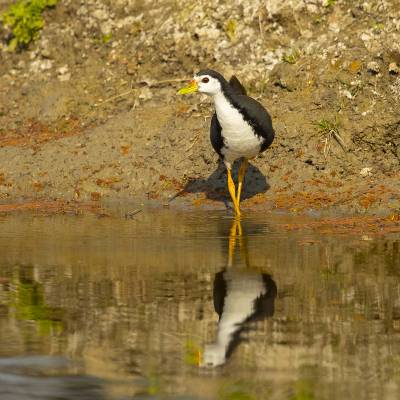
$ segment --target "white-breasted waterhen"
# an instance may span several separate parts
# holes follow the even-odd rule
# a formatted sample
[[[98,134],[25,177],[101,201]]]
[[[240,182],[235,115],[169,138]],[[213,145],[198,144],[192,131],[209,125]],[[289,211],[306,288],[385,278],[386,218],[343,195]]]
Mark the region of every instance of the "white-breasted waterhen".
[[[213,99],[215,107],[215,112],[212,117],[210,129],[210,135],[211,143],[214,149],[222,159],[227,169],[228,179],[228,187],[233,203],[236,214],[240,217],[240,199],[243,181],[248,165],[248,159],[254,158],[270,146],[275,136],[270,115],[262,104],[247,95],[244,88],[236,77],[232,76],[229,82],[219,73],[213,70],[202,70],[195,75],[189,85],[179,90],[179,94],[186,94],[198,91],[210,95]],[[237,191],[233,181],[231,172],[234,161],[243,158],[239,170]]]

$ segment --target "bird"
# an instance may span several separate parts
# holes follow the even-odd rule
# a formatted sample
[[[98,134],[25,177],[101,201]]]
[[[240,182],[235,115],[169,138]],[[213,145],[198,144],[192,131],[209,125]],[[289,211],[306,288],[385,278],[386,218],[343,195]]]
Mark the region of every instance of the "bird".
[[[229,82],[217,71],[210,69],[205,69],[195,74],[193,78],[186,87],[181,88],[177,93],[185,94],[200,92],[211,96],[214,103],[215,111],[211,119],[210,130],[210,139],[212,146],[223,162],[227,170],[227,180],[228,188],[233,204],[236,216],[240,217],[240,200],[244,178],[248,165],[248,160],[254,158],[267,149],[273,142],[275,135],[270,115],[263,105],[256,100],[248,96],[246,90],[235,75],[230,78]],[[238,158],[242,160],[239,169],[237,190],[232,177],[232,165]]]
[[[253,329],[252,323],[274,316],[275,301],[277,294],[277,286],[271,275],[251,267],[248,253],[247,242],[243,239],[241,223],[239,219],[235,219],[231,228],[228,241],[229,248],[228,259],[225,267],[215,274],[213,286],[213,301],[215,311],[218,315],[218,320],[216,336],[214,342],[206,345],[203,352],[200,352],[199,361],[199,366],[213,368],[225,364],[236,348],[244,339],[244,333]],[[240,245],[240,263],[235,258],[235,249],[237,240]]]

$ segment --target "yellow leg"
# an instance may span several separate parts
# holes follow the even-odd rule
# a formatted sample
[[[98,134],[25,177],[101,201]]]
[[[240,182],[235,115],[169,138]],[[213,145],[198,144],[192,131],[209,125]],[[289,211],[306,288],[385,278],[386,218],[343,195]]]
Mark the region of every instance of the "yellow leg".
[[[241,252],[241,256],[245,256],[246,265],[248,265],[247,248],[247,244],[243,237],[243,232],[241,224],[240,218],[235,218],[233,222],[230,230],[229,239],[229,248],[228,267],[231,267],[233,265],[234,253],[235,255],[236,242],[239,241],[240,250]]]
[[[240,199],[242,188],[244,177],[248,167],[248,163],[247,159],[243,159],[243,161],[242,161],[239,169],[238,180],[237,200],[238,208],[240,204]]]
[[[236,214],[238,215],[236,216],[240,216],[240,211],[238,203],[236,197],[235,190],[236,192],[235,187],[232,177],[230,168],[227,169],[228,179],[228,187],[230,195],[232,199]]]
[[[237,220],[235,219],[231,227],[229,237],[229,250],[228,267],[231,267],[233,263],[233,259],[236,245],[237,222]]]

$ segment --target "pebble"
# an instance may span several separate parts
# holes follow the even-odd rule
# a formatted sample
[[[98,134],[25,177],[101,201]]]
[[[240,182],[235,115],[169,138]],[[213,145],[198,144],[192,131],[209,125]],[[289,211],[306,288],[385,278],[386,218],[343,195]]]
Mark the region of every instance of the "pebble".
[[[363,33],[362,35],[361,33],[360,39],[365,42],[365,41],[369,41],[371,38],[367,33]]]
[[[71,73],[70,73],[67,65],[63,65],[65,66],[60,67],[57,69],[57,73],[59,81],[63,82],[68,81],[71,79]]]
[[[46,58],[50,58],[51,56],[51,54],[50,50],[46,47],[47,48],[43,48],[41,51],[41,53],[42,57]]]
[[[380,66],[378,62],[374,61],[370,61],[367,65],[367,70],[372,73],[377,74],[380,72]]]
[[[138,67],[136,63],[129,63],[127,66],[127,67],[126,71],[128,75],[135,75],[137,71],[137,67]]]
[[[53,65],[53,61],[48,59],[42,60],[38,59],[40,60],[34,60],[30,65],[30,70],[35,73],[43,71],[50,70],[51,69]]]
[[[93,11],[92,14],[93,17],[99,20],[107,20],[109,17],[109,13],[106,11],[102,9],[97,9]]]
[[[68,71],[68,66],[66,65],[64,66],[63,66],[57,69],[57,73],[60,75],[66,74]]]
[[[361,169],[360,174],[363,177],[367,177],[372,176],[372,168],[370,167],[365,167]]]
[[[400,73],[400,69],[398,65],[394,62],[393,62],[389,64],[389,68],[388,69],[390,74],[397,75]]]
[[[343,94],[346,98],[350,99],[354,98],[353,97],[349,90],[343,90],[342,92],[342,96]]]
[[[100,24],[100,29],[103,35],[107,35],[111,33],[112,31],[113,24],[112,20],[108,19]]]

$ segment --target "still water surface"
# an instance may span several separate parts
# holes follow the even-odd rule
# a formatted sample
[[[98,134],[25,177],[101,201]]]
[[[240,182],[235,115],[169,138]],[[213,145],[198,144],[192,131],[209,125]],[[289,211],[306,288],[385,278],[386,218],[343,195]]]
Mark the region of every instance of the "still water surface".
[[[154,210],[136,215],[134,219],[59,216],[45,217],[26,215],[0,217],[0,400],[57,399],[219,399],[223,400],[280,399],[288,400],[339,399],[400,399],[400,238],[395,236],[374,238],[368,236],[322,235],[305,231],[287,232],[279,227],[287,217],[254,215],[237,222],[223,213],[174,213],[168,210]]]

